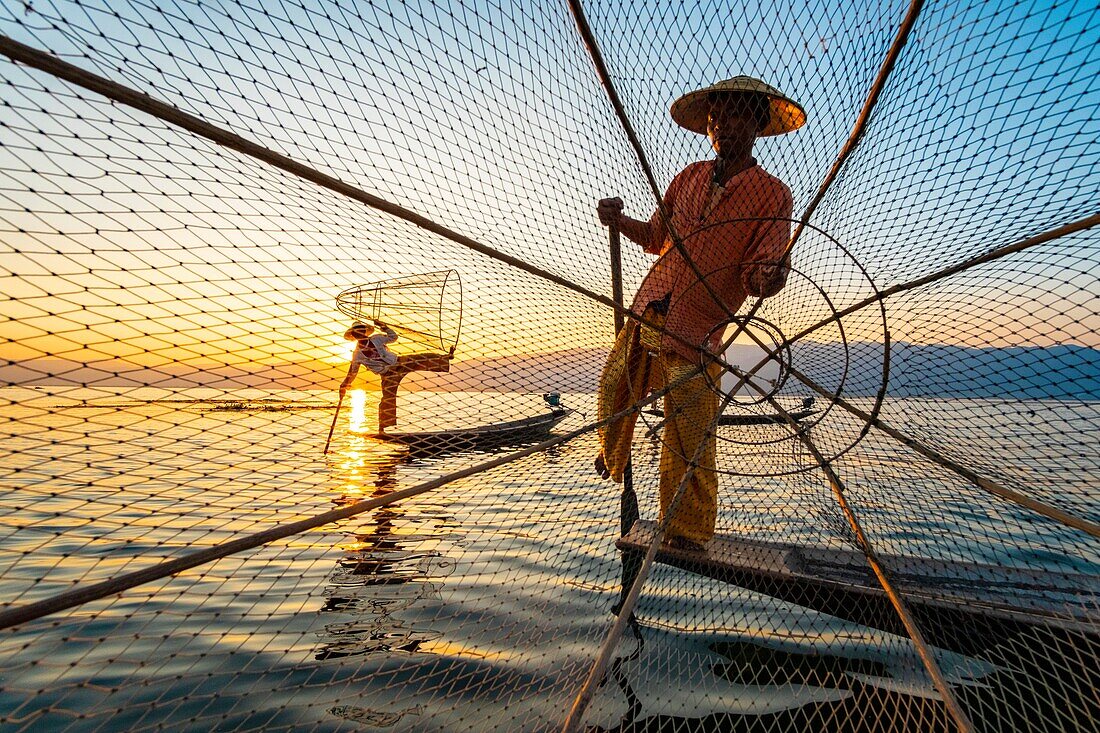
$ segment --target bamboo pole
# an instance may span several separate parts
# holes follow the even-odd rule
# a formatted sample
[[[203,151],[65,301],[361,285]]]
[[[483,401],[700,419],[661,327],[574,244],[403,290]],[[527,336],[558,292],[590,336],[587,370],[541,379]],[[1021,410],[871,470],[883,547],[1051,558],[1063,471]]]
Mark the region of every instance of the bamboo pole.
[[[345,389],[341,388],[339,392],[339,399],[330,428],[323,452],[326,456],[327,454],[337,421],[340,410],[346,391]]]
[[[839,396],[826,390],[800,371],[791,366],[791,374],[808,387],[849,413],[866,421],[868,425],[875,427],[931,461],[957,474],[987,492],[1043,515],[1064,525],[1087,533],[1100,539],[1100,523],[1072,514],[1008,488],[944,456],[937,451],[884,422],[875,415],[866,412]]]
[[[628,457],[623,476],[623,483],[620,499],[620,535],[626,535],[640,516],[637,496],[633,488],[632,460]],[[624,298],[622,279],[621,252],[621,238],[619,228],[611,224],[608,228],[611,273],[612,279],[612,298],[618,305],[622,306]],[[632,586],[639,568],[638,563],[629,555],[625,553],[621,554],[622,565],[622,579],[619,608],[626,602],[628,588]],[[625,326],[624,310],[615,310],[614,320],[616,339]]]
[[[818,449],[808,433],[778,401],[742,372],[738,375],[747,386],[760,394],[780,414],[794,434],[812,455],[823,472],[869,566],[893,606],[916,649],[921,660],[932,679],[934,687],[939,691],[949,713],[955,721],[960,733],[973,733],[974,726],[959,703],[908,607],[902,594],[894,585],[864,530],[854,510],[847,500],[845,487],[829,460]]]

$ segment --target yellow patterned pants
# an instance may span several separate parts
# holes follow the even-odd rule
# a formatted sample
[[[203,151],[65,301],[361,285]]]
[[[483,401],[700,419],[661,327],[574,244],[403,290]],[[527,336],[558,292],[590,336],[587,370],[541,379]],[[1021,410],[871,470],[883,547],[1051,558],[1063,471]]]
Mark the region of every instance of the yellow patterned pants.
[[[702,372],[668,392],[664,400],[666,417],[660,466],[659,492],[662,519],[670,507],[691,460],[704,441],[698,464],[672,517],[667,537],[680,536],[701,544],[713,537],[717,510],[717,475],[715,469],[715,437],[706,430],[716,418],[719,405],[718,395],[708,386],[707,378]],[[659,335],[650,328],[635,321],[629,321],[620,332],[602,372],[598,398],[598,419],[605,419],[691,372],[696,366],[676,353],[658,351]],[[612,422],[598,431],[605,463],[614,481],[621,483],[630,454],[637,412]],[[711,365],[711,382],[720,376],[722,367]]]

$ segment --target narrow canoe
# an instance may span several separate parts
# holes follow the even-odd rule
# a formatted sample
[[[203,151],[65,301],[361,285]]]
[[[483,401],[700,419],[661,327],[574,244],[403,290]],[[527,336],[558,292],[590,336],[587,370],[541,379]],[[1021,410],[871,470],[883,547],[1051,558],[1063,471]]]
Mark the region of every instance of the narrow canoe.
[[[757,425],[786,424],[786,419],[778,413],[771,414],[722,414],[719,419],[719,425],[723,426],[738,425]],[[790,411],[790,416],[796,421],[800,421],[820,411],[813,409]],[[646,414],[663,417],[663,410],[646,410]]]
[[[1037,626],[1096,637],[1100,626],[1100,575],[1039,570],[978,563],[881,554],[880,558],[929,643],[967,653],[1004,641],[1005,637]],[[730,535],[715,535],[702,552],[661,548],[655,561],[781,599],[866,626],[907,636],[898,616],[861,552],[746,539]],[[628,534],[615,542],[618,548],[628,553],[644,553],[657,526],[653,521],[638,520]]]
[[[390,432],[374,434],[370,436],[381,441],[400,443],[419,451],[428,451],[486,449],[515,444],[535,441],[548,435],[551,429],[574,411],[570,409],[557,409],[544,414],[505,422],[466,428],[413,432]]]

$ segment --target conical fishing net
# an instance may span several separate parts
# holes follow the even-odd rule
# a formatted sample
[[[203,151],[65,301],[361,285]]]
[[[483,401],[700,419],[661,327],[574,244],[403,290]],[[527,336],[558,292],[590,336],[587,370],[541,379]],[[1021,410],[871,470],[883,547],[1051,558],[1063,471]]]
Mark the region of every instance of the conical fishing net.
[[[1096,236],[1100,110],[1100,15],[1094,3],[657,3],[27,2],[0,7],[0,456],[0,729],[16,731],[276,730],[1055,731],[1096,729],[1100,646],[1100,240]],[[742,75],[763,81],[806,111],[801,128],[759,138],[743,169],[720,168],[707,137],[679,126],[668,110],[681,96]],[[704,126],[773,124],[776,95],[758,92],[750,111],[729,112],[727,95],[702,96]],[[618,196],[628,219],[600,220],[596,202]]]
[[[403,343],[411,342],[414,348],[444,350],[457,345],[461,331],[462,299],[460,274],[456,271],[442,271],[389,279],[352,287],[338,294],[336,300],[337,310],[357,322],[366,321],[391,326],[399,331]]]

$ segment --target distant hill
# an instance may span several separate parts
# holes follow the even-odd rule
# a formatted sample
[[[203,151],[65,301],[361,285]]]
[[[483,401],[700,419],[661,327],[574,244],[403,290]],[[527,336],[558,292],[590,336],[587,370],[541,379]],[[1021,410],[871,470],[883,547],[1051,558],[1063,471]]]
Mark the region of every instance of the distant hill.
[[[1100,350],[1079,346],[979,348],[945,345],[923,345],[900,342],[892,344],[889,395],[897,397],[945,397],[1100,400]],[[0,379],[6,384],[39,385],[86,384],[106,386],[211,387],[229,389],[246,387],[297,389],[334,388],[344,373],[344,367],[312,362],[236,367],[177,363],[155,368],[140,367],[118,360],[81,364],[52,359],[0,365]],[[409,390],[535,392],[551,391],[594,392],[607,352],[601,348],[579,348],[548,353],[456,360],[449,374],[412,373],[403,385]],[[882,356],[882,344],[863,342],[849,344],[847,360],[840,344],[800,343],[794,352],[797,365],[810,376],[829,386],[846,367],[845,395],[871,395],[879,388]],[[756,362],[757,351],[745,346],[743,354],[733,353],[730,360],[745,366]],[[792,379],[787,388],[800,392]]]
[[[898,397],[921,396],[949,396],[953,397],[1088,400],[1100,400],[1100,350],[1081,346],[978,348],[943,345],[918,345],[899,343],[891,347],[890,394]]]
[[[892,343],[888,394],[897,397],[947,397],[1100,400],[1100,350],[1078,346],[983,348],[926,344]],[[470,360],[456,363],[446,381],[446,389],[478,391],[594,391],[607,353],[602,349],[577,349],[543,354]],[[848,367],[845,394],[866,396],[874,394],[881,384],[882,344],[859,342],[849,344],[847,361],[839,344],[800,343],[794,355],[801,370],[825,384],[835,384],[841,369]],[[746,367],[756,362],[759,352],[749,347],[737,347],[740,352],[730,353],[731,361]],[[415,374],[408,382],[439,382]],[[789,380],[788,389],[795,389],[795,380]]]
[[[298,362],[275,365],[249,364],[244,367],[210,364],[177,362],[155,367],[144,367],[119,359],[80,363],[59,359],[38,359],[0,365],[0,382],[9,385],[78,385],[124,387],[154,386],[164,388],[214,387],[223,389],[260,388],[309,389],[337,383],[346,371],[346,367],[336,367],[320,362]]]
[[[931,345],[896,342],[891,345],[888,395],[896,397],[930,397],[1100,400],[1100,350],[1081,346],[979,348],[949,345]],[[802,370],[826,383],[846,362],[849,372],[844,391],[852,395],[871,395],[881,383],[882,343],[857,342],[848,345],[849,357],[845,362],[842,345],[806,343],[797,347],[795,359]]]

